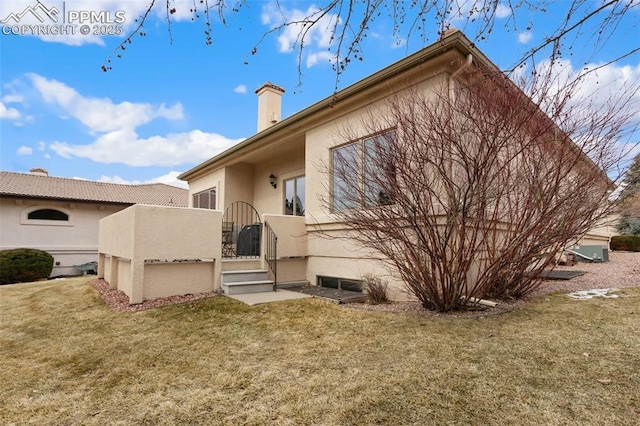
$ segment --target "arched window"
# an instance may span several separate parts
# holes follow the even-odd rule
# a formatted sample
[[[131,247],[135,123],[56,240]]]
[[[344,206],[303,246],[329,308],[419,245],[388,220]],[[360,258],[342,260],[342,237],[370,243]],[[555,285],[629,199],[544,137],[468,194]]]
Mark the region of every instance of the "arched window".
[[[40,210],[35,210],[29,213],[27,217],[30,220],[43,220],[64,221],[69,221],[69,216],[65,213],[61,211],[53,209],[38,209]]]

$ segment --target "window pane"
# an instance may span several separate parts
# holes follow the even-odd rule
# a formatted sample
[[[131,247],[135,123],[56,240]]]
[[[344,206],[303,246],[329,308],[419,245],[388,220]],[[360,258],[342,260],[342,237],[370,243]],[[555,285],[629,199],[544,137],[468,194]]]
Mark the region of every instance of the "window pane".
[[[37,220],[46,220],[67,221],[69,219],[68,215],[63,212],[57,210],[51,209],[41,209],[33,211],[28,214],[28,219]]]
[[[305,210],[305,177],[304,176],[296,178],[295,210],[295,215],[300,216],[304,216]]]
[[[192,198],[193,198],[193,206],[194,208],[198,208],[199,206],[199,198],[198,194],[194,194]]]
[[[389,132],[364,140],[364,169],[365,205],[369,206],[380,205],[388,205],[392,203],[392,195],[395,183],[395,162],[393,156],[393,147],[395,140],[395,132]]]
[[[293,215],[295,190],[295,181],[291,179],[284,181],[285,191],[285,202],[284,215]]]
[[[332,190],[333,202],[333,209],[340,210],[352,208],[356,208],[359,203],[358,184],[359,180],[359,160],[358,155],[360,150],[358,144],[354,143],[334,150],[332,154],[333,174]]]
[[[199,204],[200,208],[208,208],[209,204],[209,196],[208,192],[204,192],[199,194]]]

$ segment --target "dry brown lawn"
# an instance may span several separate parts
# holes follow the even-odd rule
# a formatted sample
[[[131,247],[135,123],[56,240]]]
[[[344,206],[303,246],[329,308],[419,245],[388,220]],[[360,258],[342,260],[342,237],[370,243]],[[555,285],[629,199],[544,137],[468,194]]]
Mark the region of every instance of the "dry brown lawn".
[[[622,289],[618,299],[574,300],[558,293],[537,298],[515,312],[483,318],[433,317],[351,309],[314,299],[308,299],[250,307],[223,296],[134,313],[116,313],[101,301],[96,290],[85,277],[67,280],[0,286],[0,424],[293,424],[475,424],[544,425],[563,424],[639,424],[640,411],[640,288]]]

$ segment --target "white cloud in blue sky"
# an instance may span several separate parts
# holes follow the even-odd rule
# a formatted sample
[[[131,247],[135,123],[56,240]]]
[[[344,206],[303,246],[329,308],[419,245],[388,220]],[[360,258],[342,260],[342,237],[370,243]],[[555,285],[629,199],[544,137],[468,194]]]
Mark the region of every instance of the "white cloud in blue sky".
[[[215,14],[211,15],[213,45],[204,46],[204,16],[191,23],[193,0],[172,0],[172,44],[167,31],[166,4],[163,0],[149,14],[144,37],[136,37],[121,58],[112,60],[113,70],[104,74],[99,68],[122,40],[124,36],[40,37],[0,34],[2,65],[0,104],[0,151],[3,170],[27,171],[32,167],[45,167],[55,176],[82,176],[88,179],[130,183],[165,182],[174,184],[177,175],[255,133],[257,101],[251,90],[268,80],[285,88],[282,116],[287,117],[340,89],[367,76],[437,40],[435,24],[427,30],[427,40],[416,37],[407,40],[404,28],[396,33],[389,16],[381,16],[371,25],[369,37],[362,42],[363,61],[353,61],[336,86],[336,76],[331,66],[335,59],[328,49],[336,49],[330,37],[338,17],[328,14],[307,35],[302,59],[304,87],[298,87],[297,53],[294,49],[300,27],[293,26],[273,33],[262,40],[255,55],[249,53],[265,32],[285,22],[315,10],[313,3],[294,0],[268,1],[249,0],[239,14],[227,10],[227,25],[221,25]],[[551,32],[553,23],[562,19],[564,2],[554,2],[545,14],[529,15],[522,9],[512,11],[505,0],[495,10],[496,21],[491,37],[477,42],[477,47],[500,68],[507,69],[523,54]],[[130,31],[135,20],[148,6],[149,0],[66,0],[66,9],[101,11],[125,10],[125,31]],[[610,46],[581,61],[574,55],[565,70],[576,74],[585,63],[605,62],[612,49],[626,49],[637,40],[637,7],[625,25],[618,25]],[[598,71],[599,80],[593,85],[619,91],[621,82],[640,78],[638,55]],[[0,1],[0,19],[37,4],[37,0]],[[458,2],[461,22],[465,24],[470,2]],[[63,0],[40,0],[43,5],[61,8]],[[458,27],[472,38],[473,23]],[[589,51],[575,49],[575,55]]]
[[[161,183],[169,185],[177,186],[185,188],[189,188],[187,182],[181,181],[176,178],[182,173],[174,170],[164,175],[155,178],[147,180],[130,180],[124,179],[117,175],[113,176],[109,176],[103,175],[97,180],[101,182],[123,184],[144,184]]]
[[[66,84],[31,72],[26,76],[46,104],[55,106],[61,119],[74,119],[86,126],[89,135],[99,135],[92,142],[84,144],[76,144],[63,141],[55,141],[49,144],[49,149],[65,159],[84,158],[100,163],[118,163],[136,167],[157,166],[173,166],[205,160],[240,141],[242,139],[229,139],[215,133],[208,133],[199,130],[140,138],[136,128],[159,119],[174,121],[184,119],[184,111],[182,105],[178,103],[168,107],[164,104],[157,105],[124,101],[117,103],[108,98],[97,98],[85,96]],[[39,149],[44,149],[44,142],[38,142]],[[27,151],[21,147],[22,156]]]
[[[17,151],[17,155],[23,156],[27,156],[32,154],[33,153],[33,149],[31,147],[25,146],[20,146]]]
[[[323,63],[335,62],[335,56],[328,51],[333,42],[333,31],[340,19],[336,14],[327,13],[318,18],[318,22],[311,27],[306,27],[302,24],[293,24],[280,29],[277,37],[280,52],[287,53],[293,52],[300,43],[304,45],[307,57],[305,61],[307,68]],[[275,29],[286,21],[303,21],[305,17],[318,13],[318,8],[314,5],[309,6],[307,10],[295,9],[287,9],[283,5],[272,2],[268,2],[263,6],[261,18],[263,24]]]
[[[20,112],[16,109],[11,107],[7,107],[3,102],[0,102],[0,119],[16,120],[20,118],[21,116]]]
[[[233,140],[214,133],[208,133],[198,130],[182,133],[169,134],[165,136],[154,136],[147,138],[141,138],[133,129],[124,129],[107,133],[88,144],[71,144],[66,142],[58,141],[50,143],[50,149],[64,158],[71,159],[75,157],[89,159],[95,162],[107,164],[117,163],[137,167],[160,166],[177,166],[206,160],[241,141],[242,139]]]
[[[505,3],[501,3],[497,6],[495,14],[496,13],[496,18],[505,18],[511,15],[512,12],[510,7],[504,4]]]
[[[115,104],[108,98],[97,98],[81,96],[77,91],[63,83],[49,79],[34,73],[28,73],[27,77],[46,103],[56,105],[61,108],[63,114],[77,119],[85,125],[92,131],[99,132],[107,132],[134,128],[158,118],[164,118],[170,120],[181,120],[184,116],[182,105],[178,103],[168,108],[164,103],[157,106],[143,103],[122,102]]]
[[[518,39],[519,43],[525,44],[532,40],[533,36],[533,33],[529,31],[525,31],[518,34]]]

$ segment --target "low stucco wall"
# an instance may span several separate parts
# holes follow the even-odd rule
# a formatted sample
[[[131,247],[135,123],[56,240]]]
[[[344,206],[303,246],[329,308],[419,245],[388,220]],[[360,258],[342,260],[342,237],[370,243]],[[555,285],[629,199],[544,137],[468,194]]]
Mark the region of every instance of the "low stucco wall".
[[[100,221],[99,258],[98,276],[108,281],[111,287],[124,291],[132,304],[140,303],[144,300],[158,297],[214,291],[220,288],[219,277],[220,273],[222,212],[211,210],[135,205]]]
[[[172,296],[176,294],[176,289],[182,289],[193,294],[213,291],[210,280],[204,279],[202,277],[212,277],[215,273],[215,261],[206,261],[182,263],[172,263],[150,264],[145,264],[145,282],[149,283],[143,287],[143,300]],[[185,289],[188,284],[188,291]]]
[[[277,261],[278,274],[277,279],[278,283],[296,282],[305,281],[307,276],[307,236],[305,218],[300,216],[282,215],[266,214],[262,216],[262,221],[268,223],[278,238],[277,245]],[[267,265],[263,265],[264,269],[268,269]],[[265,253],[264,246],[261,253]],[[267,239],[263,238],[263,243]]]
[[[283,215],[265,214],[262,218],[263,222],[268,223],[278,237],[278,244],[277,249],[279,258],[299,257],[303,257],[307,256],[307,235],[305,221],[305,217],[299,216]]]

